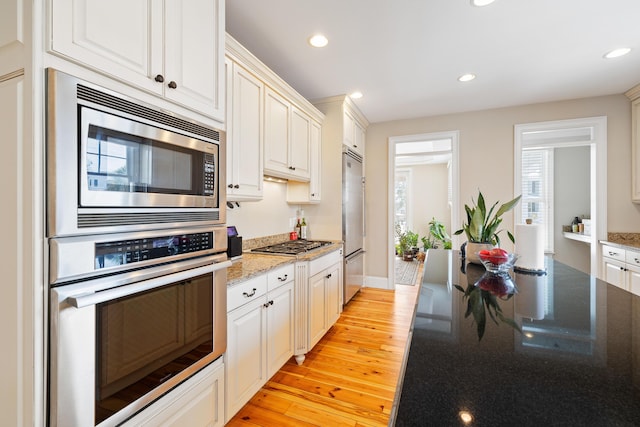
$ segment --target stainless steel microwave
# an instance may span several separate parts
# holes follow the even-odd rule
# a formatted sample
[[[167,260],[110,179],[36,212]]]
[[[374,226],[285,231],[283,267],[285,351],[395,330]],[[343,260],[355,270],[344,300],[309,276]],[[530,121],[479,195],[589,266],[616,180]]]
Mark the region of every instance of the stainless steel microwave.
[[[106,233],[159,228],[224,224],[226,200],[224,188],[225,170],[225,134],[221,131],[100,87],[53,69],[47,69],[47,236],[52,237],[83,234]]]

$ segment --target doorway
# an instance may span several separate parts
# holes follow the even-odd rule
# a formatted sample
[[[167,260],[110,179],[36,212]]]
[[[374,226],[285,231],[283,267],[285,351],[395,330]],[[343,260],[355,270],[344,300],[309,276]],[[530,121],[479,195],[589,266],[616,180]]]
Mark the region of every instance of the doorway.
[[[459,190],[458,163],[458,147],[459,133],[455,131],[411,135],[389,138],[389,171],[388,240],[389,244],[388,253],[388,289],[394,289],[395,283],[394,275],[396,244],[396,223],[403,232],[412,231],[423,237],[428,236],[428,223],[434,218],[443,223],[455,246],[457,240],[452,232],[458,221]],[[423,246],[420,240],[418,246]]]
[[[515,143],[514,188],[521,189],[523,198],[520,209],[515,209],[515,224],[522,223],[526,217],[535,217],[534,221],[541,223],[546,232],[546,252],[552,255],[557,248],[564,253],[559,261],[569,264],[565,251],[572,251],[566,240],[572,240],[574,254],[585,250],[588,266],[579,268],[580,261],[575,259],[575,267],[600,278],[600,265],[601,249],[598,241],[607,238],[606,217],[607,186],[606,180],[607,146],[607,117],[588,118],[515,125]],[[573,216],[589,218],[590,232],[579,234],[565,231]],[[569,200],[569,196],[579,195],[580,191],[588,191],[582,204]],[[566,173],[572,167],[578,168],[573,172]],[[566,176],[560,179],[560,173]],[[583,178],[578,178],[582,172]]]

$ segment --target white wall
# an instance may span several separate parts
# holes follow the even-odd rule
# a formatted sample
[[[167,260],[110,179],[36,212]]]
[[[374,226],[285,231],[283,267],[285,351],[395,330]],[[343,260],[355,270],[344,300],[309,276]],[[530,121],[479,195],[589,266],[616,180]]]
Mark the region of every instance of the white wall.
[[[430,165],[402,166],[403,169],[411,169],[412,173],[411,194],[411,211],[412,223],[411,230],[418,233],[422,237],[428,234],[429,227],[428,223],[434,217],[445,225],[447,231],[451,236],[451,217],[447,199],[448,177],[448,170],[446,164],[434,164]],[[418,246],[422,246],[421,241]]]
[[[297,205],[288,205],[286,202],[286,184],[264,181],[264,195],[263,200],[256,202],[239,202],[240,206],[233,209],[227,209],[227,225],[236,225],[239,234],[245,239],[243,240],[290,232],[294,230],[289,225],[289,219],[296,217]],[[313,229],[313,223],[309,220],[309,232],[311,233]]]
[[[505,202],[514,197],[514,124],[600,116],[607,116],[608,162],[608,232],[640,232],[640,206],[631,203],[631,113],[630,102],[623,94],[606,96],[472,112],[371,124],[367,131],[366,151],[367,201],[367,240],[366,244],[367,256],[365,270],[368,277],[387,277],[389,269],[387,265],[388,199],[388,138],[395,136],[459,130],[460,198],[460,218],[464,218],[464,205],[476,197],[479,188],[489,202],[499,201]],[[513,230],[513,212],[504,217],[503,228]],[[506,249],[511,250],[509,239],[503,239]]]
[[[562,231],[562,226],[570,224],[575,216],[590,215],[590,147],[583,147],[559,148],[554,149],[554,248],[555,252],[554,259],[586,273],[590,273],[590,246],[586,243],[565,238]]]

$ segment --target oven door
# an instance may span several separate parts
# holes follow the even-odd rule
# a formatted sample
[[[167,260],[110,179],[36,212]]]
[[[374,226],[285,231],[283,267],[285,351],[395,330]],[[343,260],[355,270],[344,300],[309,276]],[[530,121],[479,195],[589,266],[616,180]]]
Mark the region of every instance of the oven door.
[[[220,356],[226,349],[226,269],[230,264],[225,253],[164,265],[52,288],[51,293],[50,364],[50,425],[55,426],[105,426],[118,425]]]

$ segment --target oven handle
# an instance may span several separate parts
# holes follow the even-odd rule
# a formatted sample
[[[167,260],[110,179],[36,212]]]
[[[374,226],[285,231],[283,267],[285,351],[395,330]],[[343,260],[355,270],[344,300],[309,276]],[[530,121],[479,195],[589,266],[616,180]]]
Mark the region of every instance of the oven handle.
[[[101,303],[128,296],[145,291],[161,287],[171,283],[189,279],[200,275],[214,272],[219,270],[229,268],[232,264],[230,260],[175,273],[165,276],[107,290],[93,293],[73,296],[69,296],[66,300],[69,304],[76,308],[81,308],[94,305]]]

